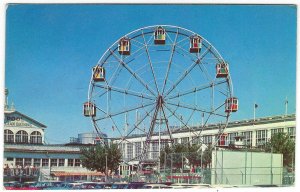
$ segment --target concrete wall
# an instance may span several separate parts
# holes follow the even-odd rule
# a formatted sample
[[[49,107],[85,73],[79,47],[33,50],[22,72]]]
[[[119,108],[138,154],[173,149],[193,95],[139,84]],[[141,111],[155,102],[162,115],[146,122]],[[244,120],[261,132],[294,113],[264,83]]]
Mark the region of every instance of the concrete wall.
[[[222,184],[235,185],[266,185],[273,184],[280,185],[282,184],[283,158],[283,154],[266,153],[262,152],[232,151],[226,151],[222,150],[220,151],[212,151],[212,156],[211,184],[214,185]]]

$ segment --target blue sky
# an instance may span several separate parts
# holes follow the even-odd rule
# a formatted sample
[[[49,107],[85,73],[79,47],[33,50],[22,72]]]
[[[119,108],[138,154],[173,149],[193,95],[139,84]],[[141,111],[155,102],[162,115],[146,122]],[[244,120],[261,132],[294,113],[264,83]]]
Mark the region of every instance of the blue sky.
[[[5,87],[10,91],[9,100],[14,101],[17,110],[47,125],[46,140],[50,143],[60,143],[69,141],[69,137],[77,136],[78,133],[93,131],[90,120],[82,116],[82,105],[87,99],[88,89],[91,73],[91,67],[95,65],[107,48],[122,36],[136,29],[150,25],[165,24],[179,26],[198,33],[210,42],[230,65],[230,73],[233,81],[234,95],[239,98],[240,106],[239,111],[231,116],[231,120],[239,120],[253,118],[253,103],[256,102],[259,106],[256,112],[257,117],[269,116],[283,114],[285,110],[284,99],[288,98],[288,113],[295,113],[296,90],[296,6],[276,6],[268,5],[262,6],[200,5],[9,5],[6,14]]]

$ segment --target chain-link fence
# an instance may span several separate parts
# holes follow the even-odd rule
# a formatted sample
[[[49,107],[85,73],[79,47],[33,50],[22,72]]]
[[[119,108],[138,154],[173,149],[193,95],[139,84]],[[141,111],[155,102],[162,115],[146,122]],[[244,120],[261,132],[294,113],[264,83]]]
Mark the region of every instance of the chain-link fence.
[[[209,157],[200,152],[186,153],[180,153],[162,154],[160,164],[157,164],[152,174],[145,176],[147,182],[163,182],[186,183],[194,184],[229,185],[245,185],[249,186],[254,185],[293,185],[295,176],[293,170],[282,167],[282,154],[235,152],[228,151],[224,152],[220,151],[219,157],[214,154]]]

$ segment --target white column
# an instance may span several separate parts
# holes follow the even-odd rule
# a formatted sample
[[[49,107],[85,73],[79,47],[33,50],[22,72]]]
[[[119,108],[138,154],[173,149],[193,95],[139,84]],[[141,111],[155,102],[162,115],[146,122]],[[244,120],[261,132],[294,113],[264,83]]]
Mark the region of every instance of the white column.
[[[252,147],[256,147],[256,132],[254,129],[252,132]]]

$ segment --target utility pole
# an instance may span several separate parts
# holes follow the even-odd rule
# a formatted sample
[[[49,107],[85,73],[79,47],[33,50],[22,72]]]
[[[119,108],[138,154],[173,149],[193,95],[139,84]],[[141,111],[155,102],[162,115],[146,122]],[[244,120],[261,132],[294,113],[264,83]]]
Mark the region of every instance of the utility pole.
[[[107,153],[105,153],[106,162],[105,171],[105,182],[107,182]]]

